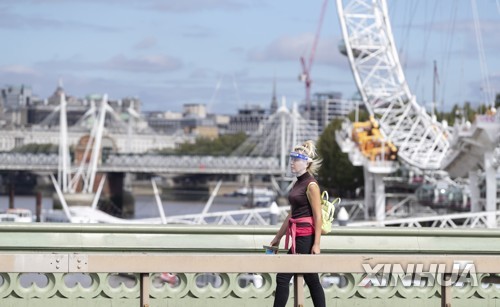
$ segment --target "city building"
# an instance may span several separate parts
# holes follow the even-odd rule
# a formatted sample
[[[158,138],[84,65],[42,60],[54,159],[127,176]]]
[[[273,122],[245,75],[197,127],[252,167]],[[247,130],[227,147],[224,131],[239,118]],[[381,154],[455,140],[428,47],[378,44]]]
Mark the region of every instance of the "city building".
[[[354,101],[342,99],[342,94],[338,92],[325,92],[314,94],[310,109],[310,120],[316,120],[318,124],[318,134],[321,134],[331,121],[336,118],[344,118],[356,108],[356,105]],[[306,106],[302,104],[299,107],[299,111],[304,115],[306,111]]]
[[[10,85],[0,90],[0,96],[3,109],[16,109],[21,107],[25,107],[31,104],[32,98],[32,90],[30,86],[20,85],[22,86],[14,86]]]
[[[7,125],[14,126],[25,125],[27,122],[27,109],[35,97],[33,97],[31,86],[22,85],[16,86],[9,85],[0,90],[0,115],[1,113],[0,123],[3,127]]]
[[[206,105],[201,103],[184,104],[182,112],[149,112],[141,113],[141,102],[138,98],[128,97],[115,100],[111,99],[107,101],[113,112],[109,112],[106,118],[106,136],[112,139],[119,153],[140,153],[164,149],[174,149],[181,143],[194,141],[198,137],[215,139],[221,134],[242,132],[249,135],[258,130],[268,117],[278,110],[278,101],[276,93],[276,82],[275,80],[269,110],[257,105],[249,105],[239,109],[236,115],[208,114]],[[59,144],[59,107],[61,103],[61,94],[65,92],[60,82],[51,96],[44,100],[39,99],[33,95],[30,87],[22,86],[1,89],[2,107],[6,107],[9,112],[4,112],[4,117],[0,123],[5,131],[0,138],[0,150],[7,151],[17,147],[32,143],[39,144]],[[88,111],[92,108],[99,109],[102,101],[102,95],[88,95],[84,99],[65,94],[66,102],[69,144],[76,146],[80,138],[89,133],[90,129],[95,122],[93,115]],[[320,134],[333,118],[346,116],[355,107],[342,99],[340,92],[315,93],[310,112],[312,120],[317,121]]]
[[[195,139],[189,136],[179,135],[154,134],[150,133],[134,133],[130,134],[126,133],[114,132],[105,134],[105,138],[113,141],[116,146],[117,153],[140,153],[153,152],[164,149],[175,149],[178,145],[187,141],[191,142]],[[59,128],[50,128],[35,127],[37,128],[24,127],[26,128],[4,129],[0,135],[0,151],[9,151],[27,144],[59,144],[60,136]],[[89,131],[80,129],[69,129],[68,134],[68,145],[72,147],[77,146],[80,139],[89,133]]]
[[[184,104],[183,107],[183,117],[186,118],[206,118],[207,116],[206,105],[204,104],[200,104],[193,103],[189,104]]]
[[[219,135],[228,133],[229,129],[230,120],[230,116],[229,115],[209,114],[208,113],[208,118],[213,120],[213,121],[217,127]]]
[[[238,110],[238,114],[230,116],[230,120],[228,130],[229,133],[236,133],[243,132],[248,135],[258,130],[262,122],[267,119],[268,115],[266,114],[266,110],[261,107],[257,105],[253,105],[242,108]]]
[[[269,114],[271,115],[275,113],[278,109],[278,102],[276,92],[276,78],[274,78],[273,85],[273,90]]]
[[[145,112],[145,117],[148,124],[150,128],[154,131],[158,133],[167,134],[173,134],[181,130],[182,113],[173,112],[167,111],[168,112],[153,111]]]
[[[208,138],[213,139],[219,137],[218,129],[213,119],[211,118],[186,117],[185,117],[181,121],[181,128],[185,135],[192,135],[198,137]]]

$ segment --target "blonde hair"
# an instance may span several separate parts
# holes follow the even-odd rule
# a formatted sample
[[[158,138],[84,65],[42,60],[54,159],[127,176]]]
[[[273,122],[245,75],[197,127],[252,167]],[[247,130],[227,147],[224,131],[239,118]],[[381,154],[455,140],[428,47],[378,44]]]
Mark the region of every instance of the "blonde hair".
[[[296,145],[293,150],[293,151],[306,154],[310,159],[309,161],[308,159],[308,165],[306,169],[311,175],[316,175],[321,165],[322,159],[318,157],[316,150],[316,146],[312,140],[308,140],[306,141],[300,145]]]

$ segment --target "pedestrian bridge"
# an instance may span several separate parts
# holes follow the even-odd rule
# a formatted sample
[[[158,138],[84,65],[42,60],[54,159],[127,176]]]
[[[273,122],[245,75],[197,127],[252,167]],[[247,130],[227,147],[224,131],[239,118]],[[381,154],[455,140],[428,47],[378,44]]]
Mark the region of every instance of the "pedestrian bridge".
[[[500,229],[437,229],[361,228],[339,227],[329,234],[322,237],[322,255],[265,255],[262,244],[268,244],[276,232],[276,227],[258,227],[170,225],[118,225],[47,224],[0,224],[0,298],[4,306],[215,306],[272,306],[275,272],[320,272],[328,306],[434,306],[450,304],[454,306],[494,306],[500,303],[500,262],[498,262]],[[307,289],[297,285],[291,293],[289,305],[294,301],[297,306],[305,299],[305,306],[312,306]],[[454,264],[473,264],[475,268],[464,278],[452,275]],[[176,281],[169,283],[158,282],[158,272],[176,272]],[[413,278],[411,264],[423,266],[424,276],[416,282]],[[399,266],[402,270],[385,270]]]
[[[280,167],[278,157],[248,157],[226,156],[172,156],[149,154],[111,154],[103,156],[101,163],[97,167],[97,172],[123,172],[142,173],[207,174],[260,174],[279,175],[283,173]],[[0,170],[37,171],[42,171],[57,172],[59,163],[59,156],[56,154],[35,154],[13,153],[0,153]]]

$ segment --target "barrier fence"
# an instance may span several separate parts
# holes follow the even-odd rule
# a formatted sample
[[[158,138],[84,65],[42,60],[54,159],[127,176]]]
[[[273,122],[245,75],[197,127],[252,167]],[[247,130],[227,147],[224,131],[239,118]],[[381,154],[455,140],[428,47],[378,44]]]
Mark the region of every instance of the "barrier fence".
[[[266,255],[261,245],[269,243],[276,231],[274,227],[262,227],[159,225],[1,224],[0,229],[0,300],[4,306],[272,306],[275,285],[274,274],[278,272],[320,273],[328,306],[438,306],[455,306],[493,306],[499,303],[500,292],[499,229],[467,230],[443,229],[338,228],[322,238],[322,255],[286,255],[283,250],[279,255]],[[292,286],[290,301],[294,301],[296,306],[311,304],[307,287],[303,287],[300,273]],[[170,272],[171,281],[160,272]]]

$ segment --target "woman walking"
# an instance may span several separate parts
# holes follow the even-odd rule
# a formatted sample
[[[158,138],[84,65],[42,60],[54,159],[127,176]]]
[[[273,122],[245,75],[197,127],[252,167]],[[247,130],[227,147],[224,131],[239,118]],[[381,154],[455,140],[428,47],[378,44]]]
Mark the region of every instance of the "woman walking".
[[[316,180],[313,176],[317,171],[320,165],[320,159],[317,158],[316,149],[313,141],[308,140],[303,144],[295,146],[293,150],[290,154],[290,165],[292,173],[297,177],[297,180],[287,197],[291,205],[291,211],[285,220],[274,238],[269,245],[274,246],[279,246],[282,237],[286,234],[285,248],[288,248],[289,239],[291,239],[291,246],[287,254],[320,254],[320,248],[321,229],[322,223],[320,190]],[[288,300],[289,294],[289,283],[294,274],[292,273],[278,273],[276,277],[277,284],[275,294],[274,307],[285,307]],[[322,287],[317,273],[304,274],[304,279],[310,291],[314,306],[317,307],[326,307],[324,291]]]

